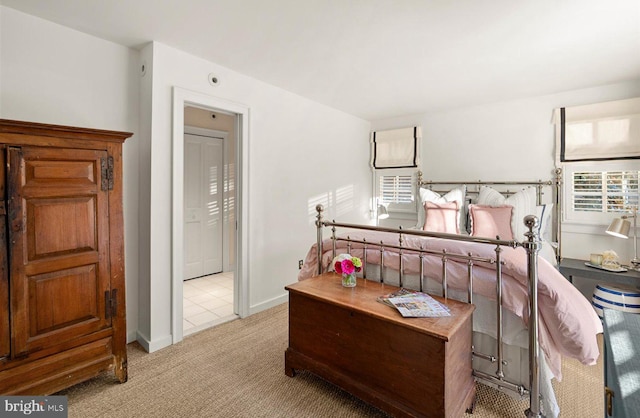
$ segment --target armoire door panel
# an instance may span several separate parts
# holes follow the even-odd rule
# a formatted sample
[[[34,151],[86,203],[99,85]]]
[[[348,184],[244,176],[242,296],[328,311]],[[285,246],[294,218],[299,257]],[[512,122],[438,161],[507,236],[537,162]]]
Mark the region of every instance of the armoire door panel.
[[[57,344],[61,341],[76,338],[110,326],[110,319],[106,318],[104,294],[110,291],[108,192],[100,190],[101,159],[107,157],[106,151],[75,149],[45,149],[34,147],[9,148],[9,166],[7,182],[11,190],[9,217],[9,231],[12,244],[10,275],[11,279],[13,355],[18,355]]]
[[[39,158],[40,150],[23,148],[24,164],[21,181],[21,189],[32,198],[44,198],[53,196],[94,195],[99,190],[100,182],[100,157],[107,157],[105,152],[91,150],[73,150],[75,159],[71,159],[67,149],[46,149],[47,154],[46,158]]]
[[[29,277],[30,313],[30,340],[48,333],[51,338],[55,332],[69,326],[103,320],[98,310],[101,306],[104,310],[103,298],[96,294],[97,282],[95,265],[90,265],[59,271]]]
[[[98,265],[100,261],[100,254],[96,251],[90,251],[77,254],[72,254],[56,257],[48,257],[33,261],[24,266],[24,274],[27,276],[32,276],[57,271],[61,271],[73,268],[73,267],[87,265]]]
[[[88,186],[96,183],[96,174],[94,164],[90,161],[79,161],[75,162],[63,161],[31,161],[25,164],[25,186],[49,184],[54,183],[58,180],[66,185],[71,183]]]
[[[71,253],[87,251],[96,251],[98,246],[95,226],[96,202],[95,196],[83,196],[74,198],[38,199],[30,199],[27,204],[27,231],[28,261]],[[68,218],[73,219],[72,223],[59,221]]]

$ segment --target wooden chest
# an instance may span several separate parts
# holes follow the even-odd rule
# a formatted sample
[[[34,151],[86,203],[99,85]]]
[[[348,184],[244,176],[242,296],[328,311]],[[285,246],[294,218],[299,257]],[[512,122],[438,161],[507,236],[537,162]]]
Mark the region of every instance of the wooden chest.
[[[377,297],[399,289],[395,287],[360,279],[354,288],[342,288],[340,275],[326,274],[285,287],[289,292],[289,346],[285,353],[285,374],[293,377],[296,369],[307,370],[333,383],[363,400],[395,416],[442,417],[459,417],[475,402],[475,388],[471,360],[472,330],[471,315],[475,306],[455,301],[436,298],[450,308],[452,316],[440,318],[403,318],[397,310],[376,301]]]

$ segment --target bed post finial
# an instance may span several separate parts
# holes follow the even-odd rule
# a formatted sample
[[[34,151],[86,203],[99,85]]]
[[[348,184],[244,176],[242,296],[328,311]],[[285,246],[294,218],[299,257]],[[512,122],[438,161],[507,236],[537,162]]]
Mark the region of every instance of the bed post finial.
[[[539,219],[533,215],[527,215],[524,219],[524,223],[529,230],[525,235],[528,240],[522,243],[527,252],[528,259],[529,299],[529,366],[530,388],[530,407],[525,412],[525,416],[529,418],[542,418],[540,404],[539,352],[538,329],[538,296],[537,292],[538,282],[538,262],[537,264],[538,253],[541,245],[538,233]]]
[[[323,214],[324,208],[322,204],[317,204],[316,207],[317,214],[316,216],[317,238],[317,253],[318,275],[322,274],[322,261],[323,247],[322,243],[323,239],[322,229],[323,225]]]
[[[528,228],[530,233],[536,235],[537,235],[538,228],[539,224],[539,221],[537,217],[533,215],[526,215],[524,219],[524,223],[527,228]],[[531,240],[529,234],[525,234],[529,239],[530,242]]]
[[[324,206],[319,203],[316,206],[316,223],[317,243],[316,248],[318,251],[318,274],[322,274],[322,256],[323,252],[322,245],[322,229],[323,225],[322,216],[322,212],[324,212]]]

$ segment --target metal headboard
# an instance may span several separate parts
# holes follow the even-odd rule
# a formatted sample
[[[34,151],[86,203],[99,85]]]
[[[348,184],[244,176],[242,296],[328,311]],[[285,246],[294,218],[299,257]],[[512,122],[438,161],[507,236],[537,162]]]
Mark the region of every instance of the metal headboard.
[[[555,249],[557,261],[561,261],[561,231],[562,201],[561,197],[562,173],[562,169],[556,168],[554,171],[554,178],[546,181],[540,180],[530,181],[440,181],[424,180],[422,171],[418,171],[417,176],[417,189],[424,188],[443,194],[447,193],[450,190],[438,190],[437,188],[443,186],[466,186],[467,190],[467,194],[475,195],[479,194],[481,186],[501,186],[501,194],[510,195],[517,193],[521,187],[536,187],[537,204],[541,205],[543,202],[544,188],[550,188],[552,196],[551,201],[554,205],[554,210],[552,218],[553,232],[552,238],[558,244]],[[507,190],[508,185],[516,188],[518,190]]]

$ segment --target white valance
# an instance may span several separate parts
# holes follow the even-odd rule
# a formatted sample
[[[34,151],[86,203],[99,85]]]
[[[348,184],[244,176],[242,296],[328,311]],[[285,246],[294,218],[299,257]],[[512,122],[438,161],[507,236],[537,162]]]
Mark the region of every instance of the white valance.
[[[419,149],[422,135],[420,127],[408,127],[408,128],[380,131],[374,131],[371,135],[372,150],[371,157],[371,166],[376,169],[401,168],[419,167]]]
[[[640,98],[623,100],[555,109],[553,118],[556,126],[556,163],[578,161],[612,160],[621,159],[640,159]]]

